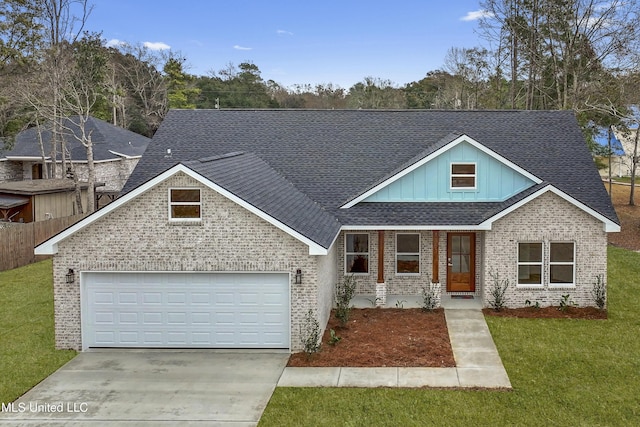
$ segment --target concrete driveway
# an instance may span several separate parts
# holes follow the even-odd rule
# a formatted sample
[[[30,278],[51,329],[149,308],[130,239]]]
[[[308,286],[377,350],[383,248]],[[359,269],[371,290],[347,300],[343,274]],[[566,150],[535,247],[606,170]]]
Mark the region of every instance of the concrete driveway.
[[[3,407],[0,416],[0,425],[23,426],[48,426],[87,425],[91,426],[210,425],[256,426],[285,367],[288,357],[287,353],[233,352],[209,350],[106,350],[81,353],[75,358],[16,401],[12,407]]]

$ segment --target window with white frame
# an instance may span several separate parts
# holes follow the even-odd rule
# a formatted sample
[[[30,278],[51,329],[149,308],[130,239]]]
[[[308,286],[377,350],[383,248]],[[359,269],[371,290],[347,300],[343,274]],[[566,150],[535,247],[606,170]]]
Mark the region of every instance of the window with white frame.
[[[476,189],[476,163],[451,163],[451,176],[450,185],[452,189]]]
[[[396,274],[420,274],[420,234],[412,234],[398,233],[396,236]]]
[[[575,267],[575,244],[572,242],[550,242],[549,265],[549,282],[551,286],[564,285],[574,285]]]
[[[543,246],[542,242],[520,242],[518,245],[518,285],[525,286],[542,286],[543,282]]]
[[[201,193],[199,188],[169,188],[169,219],[173,221],[197,221],[201,220]]]
[[[369,235],[366,233],[345,233],[345,273],[362,274],[369,274]]]

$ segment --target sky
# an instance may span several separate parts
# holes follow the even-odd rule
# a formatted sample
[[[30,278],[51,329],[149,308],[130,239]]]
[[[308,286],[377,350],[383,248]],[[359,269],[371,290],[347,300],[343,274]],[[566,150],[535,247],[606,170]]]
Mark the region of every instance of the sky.
[[[186,58],[187,70],[190,74],[203,75],[245,62],[251,62],[258,67],[264,80],[272,80],[286,87],[292,87],[297,84],[334,84],[346,89],[368,77],[388,80],[398,86],[422,79],[427,72],[441,68],[448,49],[452,47],[472,47],[484,44],[477,32],[480,12],[479,0],[404,0],[390,1],[368,0],[181,0],[88,0],[94,6],[85,29],[100,32],[111,47],[124,42],[132,45],[145,44],[150,48],[178,52]]]

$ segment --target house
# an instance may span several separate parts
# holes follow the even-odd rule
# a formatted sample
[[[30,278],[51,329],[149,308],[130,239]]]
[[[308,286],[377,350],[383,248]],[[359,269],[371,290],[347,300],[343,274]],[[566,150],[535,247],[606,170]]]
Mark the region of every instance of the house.
[[[443,304],[452,296],[464,296],[486,306],[496,277],[510,282],[505,298],[509,307],[523,306],[527,300],[544,305],[557,305],[564,293],[581,306],[594,305],[589,294],[596,276],[607,272],[607,234],[621,228],[573,113],[568,111],[280,110],[171,110],[124,188],[123,196],[35,248],[37,253],[54,255],[56,345],[61,348],[120,347],[177,347],[282,348],[301,351],[300,330],[309,309],[324,329],[331,310],[335,283],[352,274],[357,279],[357,292],[383,302],[391,296],[417,296],[429,285]]]
[[[95,167],[96,180],[105,184],[95,190],[98,201],[102,198],[113,200],[119,194],[132,171],[151,140],[143,136],[90,116],[84,130],[91,135]],[[15,181],[48,178],[44,175],[42,155],[39,142],[41,137],[44,146],[46,163],[50,169],[54,161],[54,156],[51,152],[52,124],[49,123],[41,127],[41,136],[37,127],[32,127],[18,134],[11,150],[2,150],[0,145],[0,181]],[[73,116],[63,121],[62,136],[65,142],[75,173],[81,181],[87,181],[88,175],[86,149],[75,136],[81,134],[79,117]],[[57,180],[67,177],[67,171],[62,170],[61,150],[59,146],[55,158]],[[101,204],[106,204],[104,199]]]
[[[0,221],[24,222],[25,223],[75,215],[79,213],[77,209],[76,198],[76,189],[74,181],[70,179],[53,179],[39,180],[15,181],[0,182]],[[80,188],[83,211],[87,206],[87,183],[81,183]]]

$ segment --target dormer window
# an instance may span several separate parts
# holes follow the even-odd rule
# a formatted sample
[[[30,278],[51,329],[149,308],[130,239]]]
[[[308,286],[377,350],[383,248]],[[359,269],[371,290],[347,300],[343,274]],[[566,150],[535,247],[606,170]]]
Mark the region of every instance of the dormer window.
[[[169,217],[170,221],[201,221],[201,198],[200,189],[196,188],[171,188],[169,191]]]
[[[450,183],[451,189],[476,189],[476,163],[451,163],[451,178]]]

